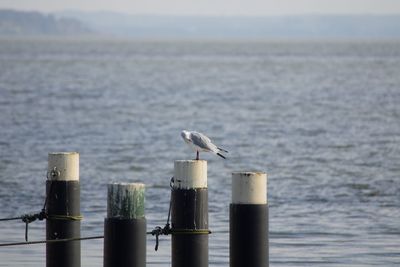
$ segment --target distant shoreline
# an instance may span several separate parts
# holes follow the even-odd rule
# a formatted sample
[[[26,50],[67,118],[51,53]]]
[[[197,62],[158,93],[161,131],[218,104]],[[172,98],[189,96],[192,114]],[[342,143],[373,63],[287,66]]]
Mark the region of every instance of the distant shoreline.
[[[0,35],[0,41],[39,41],[37,42],[46,41],[50,41],[93,42],[141,42],[145,43],[150,42],[190,42],[199,43],[203,42],[208,43],[339,43],[400,43],[400,38],[245,38],[181,38],[166,37],[162,38],[158,37],[138,38],[134,37],[114,36],[96,34],[98,35],[77,35],[63,36],[41,35],[17,36],[4,36]]]
[[[378,40],[400,40],[400,15],[306,15],[255,17],[237,16],[168,16],[146,15],[132,15],[110,12],[93,12],[67,11],[47,14],[36,12],[26,12],[0,9],[0,35],[9,38],[13,36],[63,36],[99,38],[154,40],[254,40]]]

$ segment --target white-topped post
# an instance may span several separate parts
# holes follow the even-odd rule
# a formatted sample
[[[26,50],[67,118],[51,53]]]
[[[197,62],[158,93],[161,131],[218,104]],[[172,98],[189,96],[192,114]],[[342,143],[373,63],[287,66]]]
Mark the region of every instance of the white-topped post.
[[[260,172],[236,172],[232,174],[232,203],[237,204],[267,204],[267,174]]]
[[[207,161],[203,160],[177,160],[174,164],[174,174],[173,185],[171,193],[171,201],[172,247],[172,267],[208,267],[208,200],[207,177]]]
[[[48,154],[48,162],[46,188],[47,201],[45,209],[47,215],[46,226],[46,240],[76,238],[80,238],[80,222],[81,218],[80,209],[80,195],[79,172],[79,153],[75,152],[57,152]],[[80,241],[70,241],[72,242],[46,243],[46,267],[79,267],[81,264],[81,252]]]
[[[178,160],[174,162],[174,188],[181,189],[206,188],[207,188],[207,161],[203,160]]]
[[[103,261],[104,267],[112,267],[116,266],[123,267],[145,267],[146,263],[146,230],[145,207],[145,185],[142,183],[112,183],[108,185],[107,210],[107,214],[104,225],[104,257]]]
[[[79,181],[79,153],[75,152],[57,152],[53,153],[49,153],[48,158],[48,178],[53,181],[57,180],[70,181]]]
[[[267,174],[262,172],[236,172],[232,174],[232,201],[230,205],[230,267],[265,267],[269,266],[268,229],[268,212],[267,189]]]

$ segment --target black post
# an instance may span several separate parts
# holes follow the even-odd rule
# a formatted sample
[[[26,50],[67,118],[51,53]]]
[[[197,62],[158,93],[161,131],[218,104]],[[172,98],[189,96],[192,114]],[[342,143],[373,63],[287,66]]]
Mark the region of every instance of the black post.
[[[47,201],[46,210],[48,217],[46,221],[46,240],[76,238],[80,238],[80,195],[79,172],[79,154],[75,152],[67,153],[50,153],[48,156],[48,179],[46,182]],[[46,267],[81,267],[81,252],[80,241],[70,241],[68,242],[46,243]]]
[[[208,201],[207,178],[207,162],[203,160],[188,160],[186,161],[175,161],[174,170],[174,182],[171,199],[172,203],[171,209],[172,237],[172,267],[204,267],[208,266]]]
[[[144,214],[144,184],[138,183],[115,183],[108,186],[107,218],[105,218],[104,231],[104,267],[146,267],[146,220]]]
[[[265,173],[252,172],[232,173],[232,202],[230,205],[230,267],[269,267],[268,218],[267,187],[267,177]]]

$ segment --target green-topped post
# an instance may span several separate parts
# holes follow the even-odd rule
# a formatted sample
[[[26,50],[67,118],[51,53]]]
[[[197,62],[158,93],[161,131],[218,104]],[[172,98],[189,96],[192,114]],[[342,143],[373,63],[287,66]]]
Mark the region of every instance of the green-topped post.
[[[146,222],[144,210],[145,192],[145,185],[141,183],[113,183],[108,185],[107,217],[105,218],[104,231],[104,267],[145,267],[146,263]]]

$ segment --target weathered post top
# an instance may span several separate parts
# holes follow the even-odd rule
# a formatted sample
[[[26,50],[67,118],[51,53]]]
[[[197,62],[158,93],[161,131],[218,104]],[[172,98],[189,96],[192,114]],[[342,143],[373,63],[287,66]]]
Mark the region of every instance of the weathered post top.
[[[75,152],[56,152],[48,154],[48,176],[47,174],[49,180],[58,181],[56,180],[63,181],[79,181],[79,153]]]
[[[174,163],[174,188],[183,189],[203,188],[207,188],[207,161],[203,160],[176,160]]]
[[[104,242],[103,267],[146,267],[146,223],[144,201],[145,185],[142,183],[112,183],[108,185],[107,210],[107,216],[104,220]]]
[[[267,174],[263,172],[233,172],[232,175],[232,203],[239,204],[267,204]]]
[[[107,217],[108,218],[133,219],[145,218],[145,185],[142,183],[113,183],[108,185]]]

